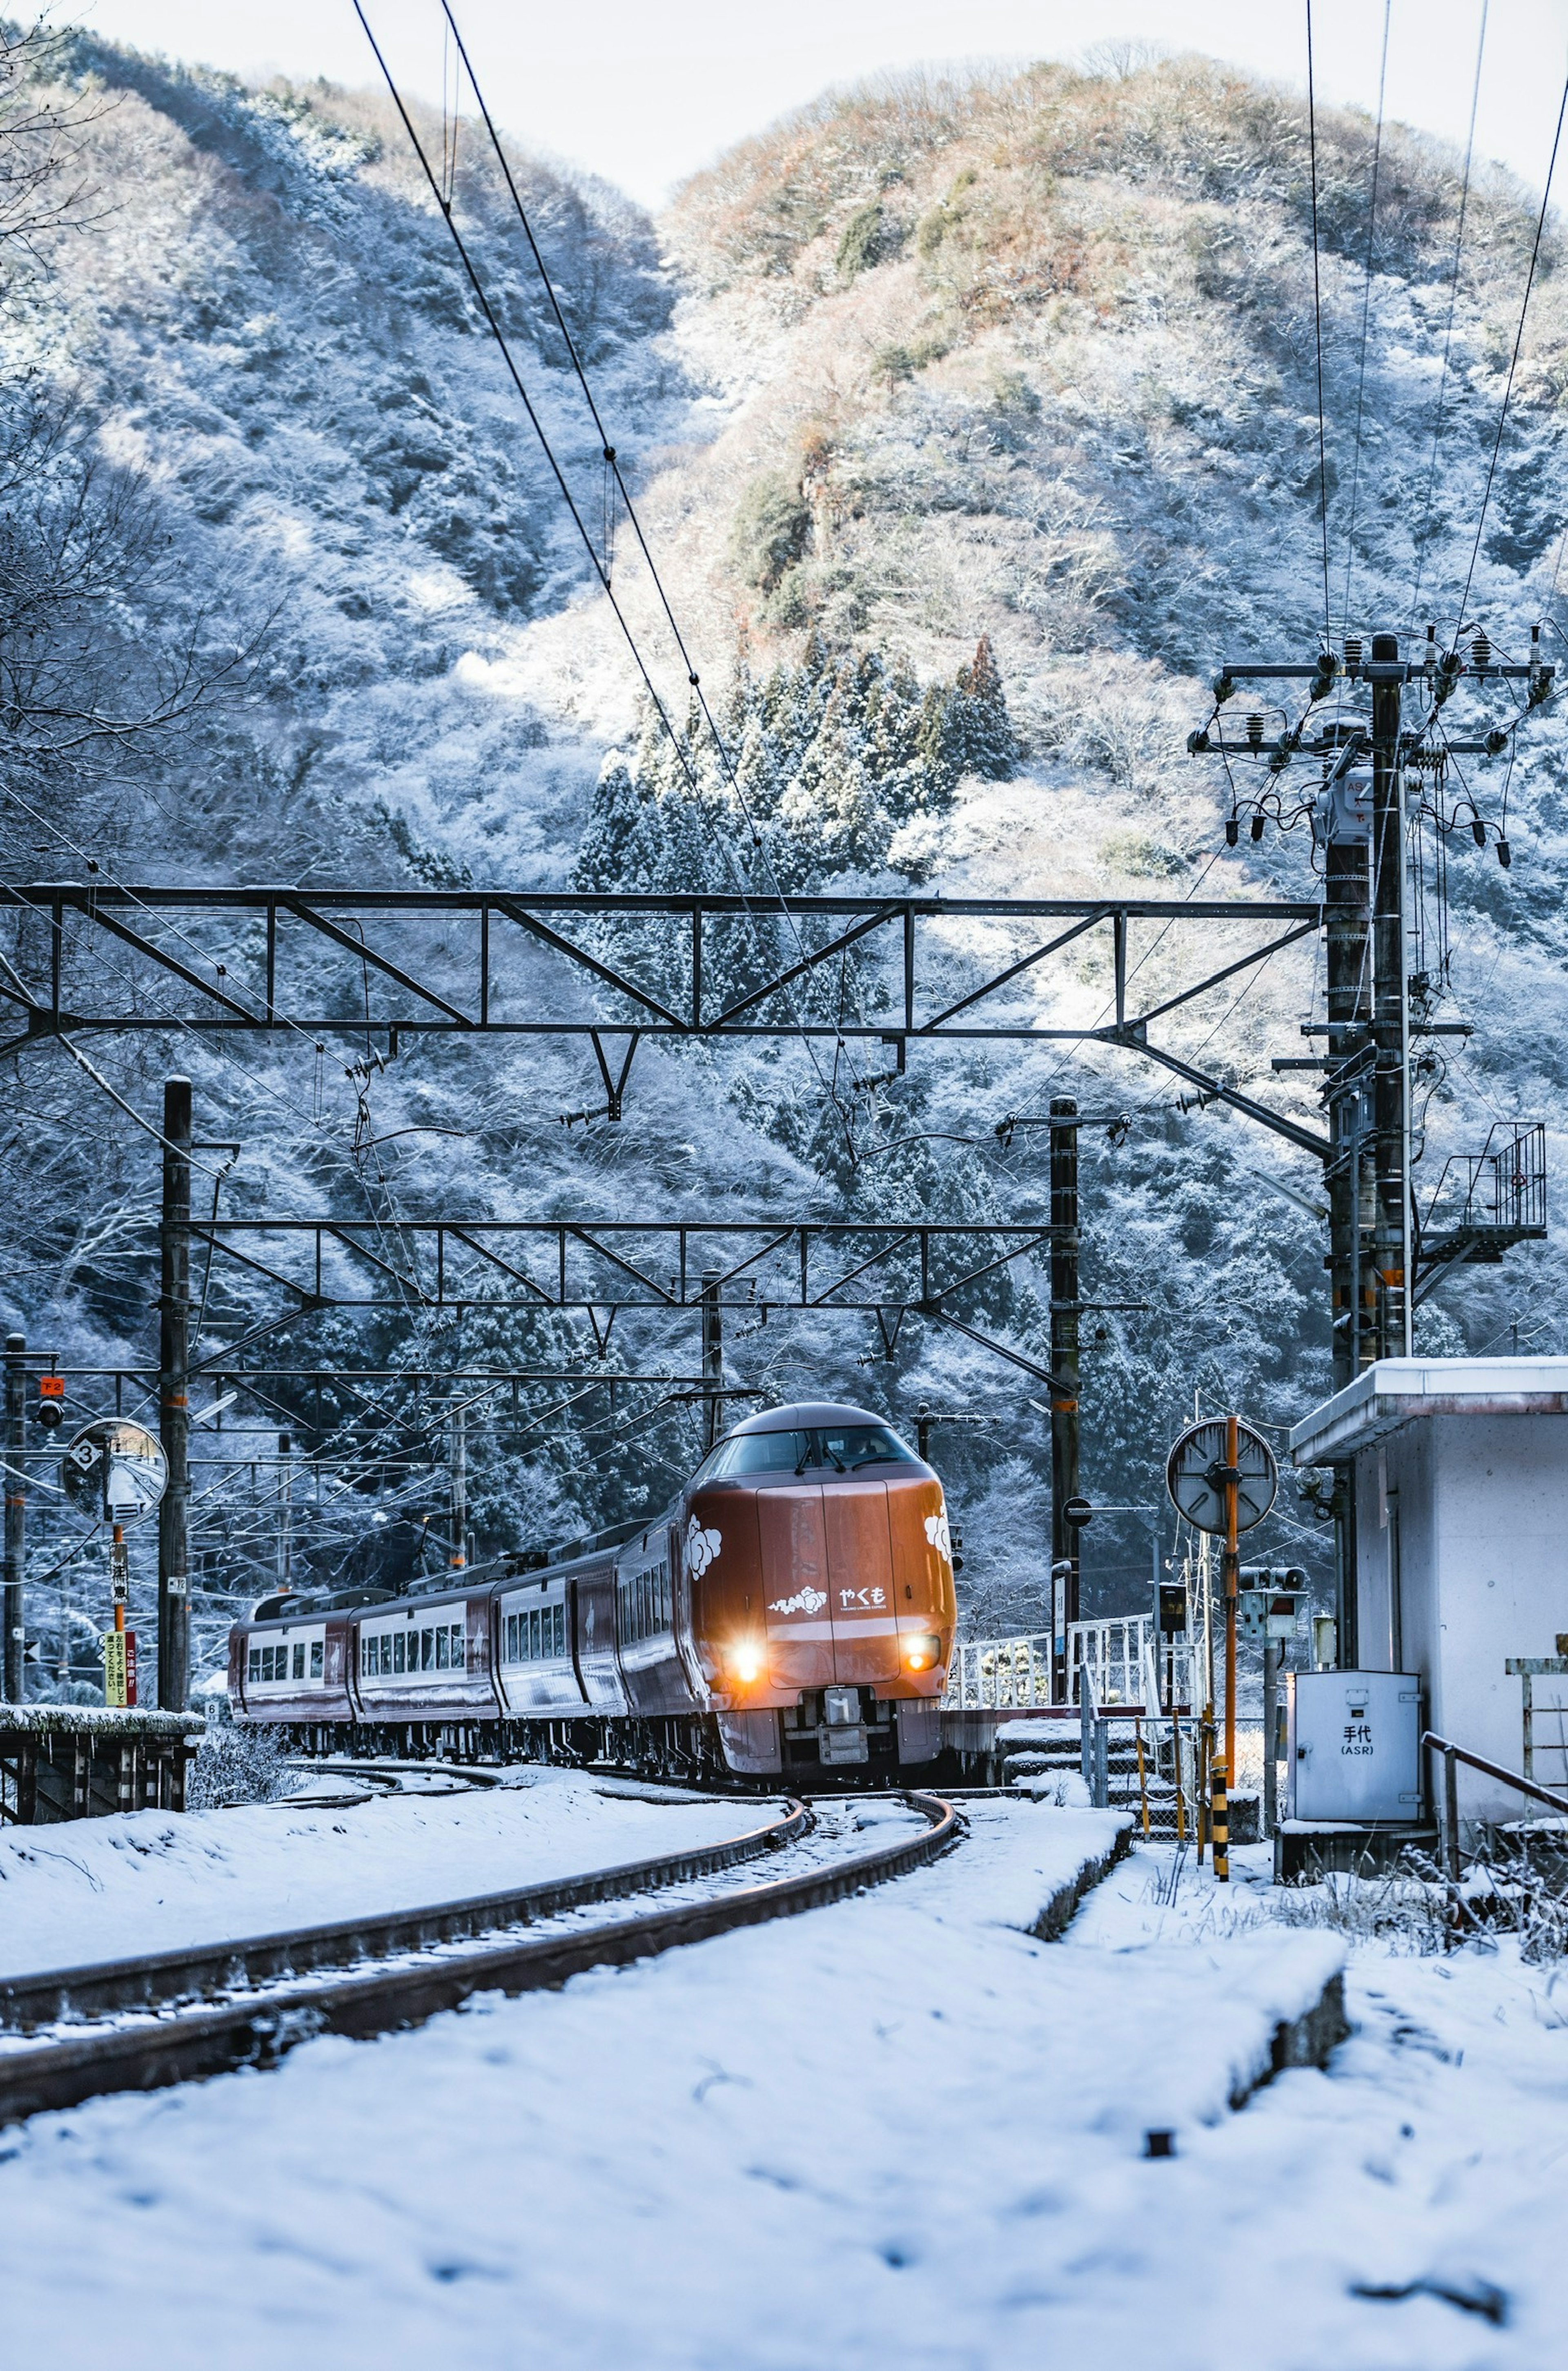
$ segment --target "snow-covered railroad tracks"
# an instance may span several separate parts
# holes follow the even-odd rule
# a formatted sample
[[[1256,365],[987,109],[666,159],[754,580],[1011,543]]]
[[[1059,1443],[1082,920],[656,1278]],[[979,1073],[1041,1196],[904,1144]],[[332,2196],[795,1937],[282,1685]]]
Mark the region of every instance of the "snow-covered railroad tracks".
[[[721,1842],[578,1877],[376,1917],[0,1981],[0,2122],[96,2097],[204,2077],[245,2065],[273,2065],[291,2046],[325,2032],[363,2039],[412,2026],[479,1993],[550,1988],[592,1967],[624,1964],[687,1943],[829,1903],[908,1871],[940,1854],[961,1833],[960,1813],[941,1798],[914,1792],[873,1798],[879,1823],[900,1803],[921,1823],[868,1849],[852,1849],[867,1798],[835,1798],[813,1808],[791,1801],[778,1818]],[[658,1892],[658,1905],[608,1920],[594,1914],[597,1906]],[[744,1866],[764,1853],[785,1857],[787,1869],[756,1882]]]

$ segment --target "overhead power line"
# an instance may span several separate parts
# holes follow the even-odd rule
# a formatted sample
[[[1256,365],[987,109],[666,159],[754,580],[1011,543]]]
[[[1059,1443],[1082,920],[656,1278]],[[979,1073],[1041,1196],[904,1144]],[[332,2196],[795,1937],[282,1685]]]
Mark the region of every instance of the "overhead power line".
[[[1384,123],[1387,65],[1392,0],[1385,0],[1379,73],[1378,108],[1371,173],[1364,277],[1364,298],[1361,328],[1350,511],[1346,535],[1343,616],[1344,630],[1348,633],[1351,623],[1351,596],[1355,554],[1355,541],[1363,444],[1364,405],[1381,151]]]
[[[1442,359],[1422,519],[1416,545],[1416,570],[1409,623],[1413,628],[1419,608],[1438,462],[1470,191],[1480,89],[1484,54],[1490,0],[1482,0],[1470,116],[1458,214]]]
[[[360,0],[353,0],[354,8],[419,164],[439,208],[470,287],[537,441],[597,580],[627,644],[663,733],[669,740],[692,794],[701,806],[701,786],[689,755],[659,693],[629,621],[615,592],[605,556],[596,546],[528,390],[468,245],[457,225],[454,204],[445,193]],[[640,546],[723,770],[765,865],[772,872],[765,839],[752,815],[648,549],[569,330],[449,7],[444,12],[478,104],[599,435],[604,458],[613,468]],[[851,1162],[858,1158],[851,1118],[808,1041],[807,1052],[824,1095],[838,1117]],[[847,1046],[839,1040],[837,1054],[855,1074]],[[725,850],[744,889],[745,882],[732,850]]]
[[[1454,626],[1455,643],[1463,626],[1483,534],[1514,386],[1546,221],[1555,168],[1568,106],[1568,75],[1565,75],[1535,232],[1518,322],[1490,458],[1470,558]]]
[[[1321,556],[1325,648],[1332,648],[1326,441],[1324,405],[1318,177],[1315,102],[1314,55],[1311,0],[1306,0],[1311,227]]]

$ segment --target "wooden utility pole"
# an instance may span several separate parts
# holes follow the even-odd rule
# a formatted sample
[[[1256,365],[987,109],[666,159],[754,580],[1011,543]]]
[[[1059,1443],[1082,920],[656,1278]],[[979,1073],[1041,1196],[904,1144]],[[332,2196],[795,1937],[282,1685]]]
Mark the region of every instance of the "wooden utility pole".
[[[1058,1097],[1051,1101],[1049,1134],[1051,1313],[1052,1585],[1053,1701],[1066,1702],[1069,1683],[1068,1657],[1055,1645],[1079,1618],[1079,1532],[1066,1519],[1066,1508],[1079,1493],[1079,1414],[1078,1386],[1080,1347],[1078,1103],[1071,1097]],[[1056,1609],[1057,1590],[1066,1598],[1059,1619]]]
[[[165,1081],[163,1193],[160,1234],[161,1262],[159,1380],[160,1438],[167,1466],[167,1480],[159,1509],[158,1556],[158,1708],[182,1712],[186,1707],[190,1680],[188,1530],[190,1492],[188,1375],[189,1371],[191,1084],[188,1078],[174,1077]]]
[[[26,1510],[25,1475],[25,1336],[17,1333],[7,1336],[5,1352],[5,1429],[6,1450],[3,1618],[4,1625],[3,1694],[6,1702],[20,1703],[24,1698]]]

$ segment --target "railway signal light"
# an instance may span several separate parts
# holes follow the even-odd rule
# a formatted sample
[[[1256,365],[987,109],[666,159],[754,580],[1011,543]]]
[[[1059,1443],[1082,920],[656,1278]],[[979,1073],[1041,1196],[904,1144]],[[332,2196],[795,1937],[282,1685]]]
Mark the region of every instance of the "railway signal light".
[[[63,1420],[64,1378],[57,1374],[46,1374],[39,1378],[39,1402],[35,1411],[36,1421],[47,1431],[57,1430]]]

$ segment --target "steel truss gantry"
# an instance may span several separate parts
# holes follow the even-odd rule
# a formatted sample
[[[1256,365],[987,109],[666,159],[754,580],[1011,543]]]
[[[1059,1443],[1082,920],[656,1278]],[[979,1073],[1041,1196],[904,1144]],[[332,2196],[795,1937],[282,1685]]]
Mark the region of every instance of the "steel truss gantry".
[[[613,1118],[618,1118],[631,1052],[641,1039],[710,1044],[729,1038],[867,1040],[891,1047],[902,1070],[910,1045],[994,1039],[1106,1043],[1148,1058],[1318,1153],[1320,1140],[1149,1041],[1151,1025],[1322,927],[1318,900],[919,897],[865,893],[807,896],[459,889],[357,889],[91,884],[0,885],[0,906],[19,917],[16,965],[0,977],[0,998],[23,1024],[0,1054],[64,1032],[294,1032],[308,1035],[426,1035],[589,1037],[594,1043]],[[1232,928],[1243,942],[1180,986],[1140,1005],[1130,990],[1156,937],[1184,947],[1193,929]],[[1078,1024],[1044,1020],[1030,989],[1054,958],[1102,959],[1103,1012]]]
[[[408,1315],[441,1310],[504,1310],[515,1314],[575,1312],[586,1314],[601,1356],[618,1313],[732,1311],[765,1324],[770,1312],[860,1313],[875,1316],[889,1356],[908,1314],[940,1322],[1045,1382],[1051,1371],[980,1331],[949,1306],[953,1297],[1052,1244],[1050,1223],[806,1221],[436,1218],[388,1222],[322,1217],[190,1220],[190,1243],[289,1295],[289,1306],[249,1330],[241,1341],[191,1362],[215,1373],[237,1373],[240,1349],[324,1309],[395,1310]]]

